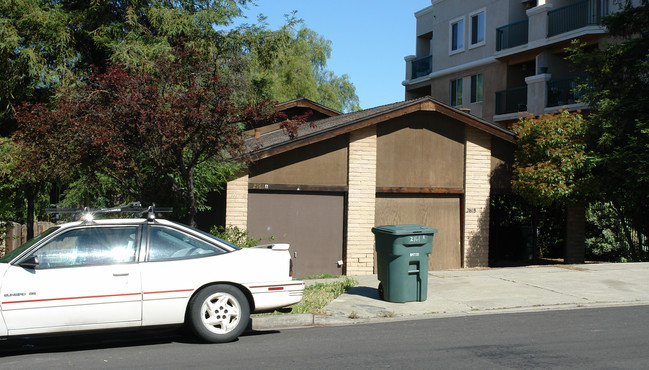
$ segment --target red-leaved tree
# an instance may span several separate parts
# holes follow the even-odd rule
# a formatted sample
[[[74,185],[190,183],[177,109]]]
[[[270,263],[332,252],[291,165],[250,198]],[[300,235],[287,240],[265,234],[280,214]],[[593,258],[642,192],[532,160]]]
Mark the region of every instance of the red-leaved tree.
[[[17,141],[29,144],[31,148],[42,148],[34,161],[49,162],[48,168],[60,176],[79,176],[83,174],[102,174],[112,179],[124,199],[138,199],[146,202],[171,203],[182,210],[185,222],[194,226],[200,192],[196,187],[197,179],[203,184],[223,179],[209,179],[211,168],[242,158],[243,144],[242,128],[259,125],[267,121],[282,121],[281,113],[277,113],[270,102],[244,103],[239,95],[236,74],[226,72],[228,68],[206,60],[197,52],[179,47],[172,56],[156,60],[154,72],[129,70],[119,65],[109,67],[105,73],[96,73],[81,81],[71,89],[59,92],[59,97],[53,106],[24,104],[18,111],[16,117],[22,127],[14,137]]]

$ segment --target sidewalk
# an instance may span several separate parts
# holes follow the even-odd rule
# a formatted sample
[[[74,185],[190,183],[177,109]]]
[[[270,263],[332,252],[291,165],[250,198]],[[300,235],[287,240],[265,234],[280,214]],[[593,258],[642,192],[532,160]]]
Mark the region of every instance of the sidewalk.
[[[391,303],[379,299],[377,290],[378,282],[376,275],[352,277],[360,283],[325,307],[325,315],[298,314],[255,317],[252,323],[253,330],[262,330],[309,326],[346,325],[373,322],[498,313],[631,305],[649,305],[649,263],[626,263],[614,264],[605,263],[599,264],[536,266],[507,268],[472,269],[429,272],[427,298],[424,302]]]

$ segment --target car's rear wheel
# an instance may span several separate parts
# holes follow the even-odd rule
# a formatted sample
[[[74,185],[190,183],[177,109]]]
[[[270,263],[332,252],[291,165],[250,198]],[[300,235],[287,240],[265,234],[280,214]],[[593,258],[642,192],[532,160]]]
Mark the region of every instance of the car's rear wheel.
[[[234,340],[243,333],[248,324],[250,312],[249,304],[244,294],[237,288],[230,285],[219,284],[202,288],[189,302],[188,321],[195,334],[201,339],[209,342],[216,343],[229,342]]]

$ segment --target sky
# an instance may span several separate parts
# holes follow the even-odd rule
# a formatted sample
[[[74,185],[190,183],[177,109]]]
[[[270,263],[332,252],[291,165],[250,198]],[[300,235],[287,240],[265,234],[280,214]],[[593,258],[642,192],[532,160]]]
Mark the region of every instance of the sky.
[[[260,13],[266,16],[269,27],[274,30],[285,24],[285,15],[297,9],[297,18],[304,20],[304,25],[333,43],[331,57],[327,62],[327,69],[339,76],[347,74],[355,87],[362,109],[367,109],[404,100],[405,91],[402,82],[405,78],[405,64],[404,57],[415,54],[416,28],[414,13],[432,4],[430,0],[256,0],[257,6],[251,5],[244,13],[246,23],[255,24]]]

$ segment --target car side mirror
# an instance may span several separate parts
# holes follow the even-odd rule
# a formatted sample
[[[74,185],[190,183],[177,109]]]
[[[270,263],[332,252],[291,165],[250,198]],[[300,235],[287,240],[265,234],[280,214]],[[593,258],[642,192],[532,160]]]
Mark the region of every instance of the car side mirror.
[[[24,260],[19,264],[21,267],[30,269],[34,269],[39,266],[39,262],[38,257],[37,255],[31,255]]]

